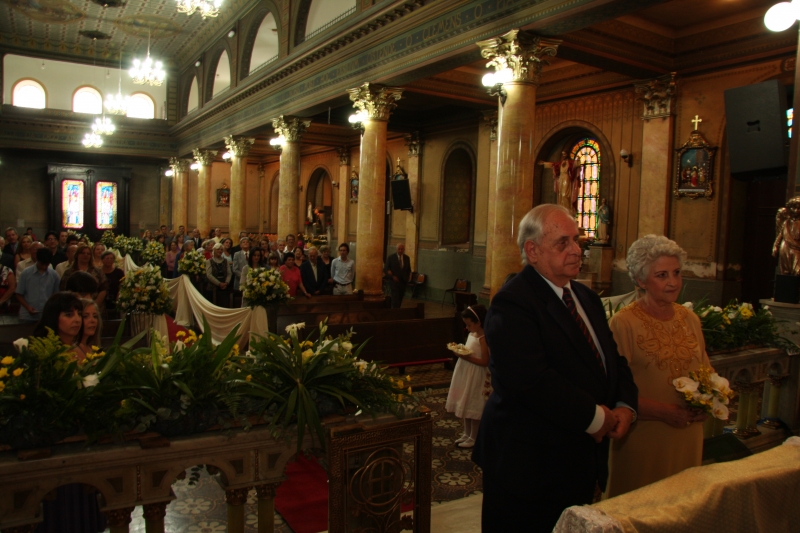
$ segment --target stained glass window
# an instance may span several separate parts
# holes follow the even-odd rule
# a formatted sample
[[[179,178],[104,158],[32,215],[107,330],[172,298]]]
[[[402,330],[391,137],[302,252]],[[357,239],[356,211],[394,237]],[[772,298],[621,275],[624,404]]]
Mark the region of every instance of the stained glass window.
[[[597,226],[597,210],[599,206],[599,185],[601,165],[601,156],[599,144],[596,140],[589,138],[583,138],[573,146],[571,152],[571,158],[577,160],[582,168],[581,177],[581,184],[577,200],[577,208],[576,217],[580,228],[584,229],[587,237],[595,237]]]
[[[787,121],[788,135],[790,139],[792,137],[793,115],[793,108],[791,108],[786,111],[787,117]]]
[[[98,229],[114,229],[117,225],[117,184],[112,182],[101,182],[96,183],[96,220]]]
[[[80,229],[84,227],[84,182],[79,180],[62,180],[62,220],[64,228]]]

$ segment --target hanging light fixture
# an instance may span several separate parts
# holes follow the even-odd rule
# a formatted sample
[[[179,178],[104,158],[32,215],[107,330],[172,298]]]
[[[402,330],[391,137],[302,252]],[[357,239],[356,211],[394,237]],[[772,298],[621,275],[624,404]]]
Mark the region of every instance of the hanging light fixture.
[[[110,135],[114,133],[115,129],[114,125],[109,118],[104,116],[96,118],[92,126],[92,132],[98,135]]]
[[[102,136],[96,133],[86,133],[82,142],[86,148],[98,148],[103,145],[103,141]]]
[[[201,14],[202,18],[215,17],[219,16],[219,8],[222,4],[224,0],[177,0],[177,11],[180,13],[184,13],[190,16],[197,11]]]
[[[120,50],[118,85],[118,93],[115,95],[109,96],[105,99],[104,106],[109,113],[117,115],[126,115],[130,97],[121,95],[121,69],[122,55]]]
[[[150,55],[150,31],[148,28],[148,39],[147,56],[143,62],[136,57],[133,61],[133,67],[129,70],[133,83],[140,85],[147,84],[153,86],[158,86],[162,85],[166,75],[161,61],[153,61]]]

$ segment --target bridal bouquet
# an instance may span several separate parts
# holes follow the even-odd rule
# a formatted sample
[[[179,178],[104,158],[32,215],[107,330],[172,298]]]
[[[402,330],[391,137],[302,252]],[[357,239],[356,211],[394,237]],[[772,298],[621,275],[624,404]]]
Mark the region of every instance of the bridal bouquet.
[[[161,275],[160,268],[148,264],[131,273],[128,273],[121,281],[117,305],[127,313],[143,313],[162,314],[172,311],[173,306],[168,286]]]
[[[686,402],[692,407],[698,408],[720,420],[727,420],[729,415],[728,405],[734,394],[730,387],[728,380],[720,376],[709,367],[702,366],[696,371],[689,372],[688,377],[681,377],[673,380],[673,384],[678,392],[682,394]]]
[[[165,250],[163,245],[156,241],[150,241],[145,247],[140,256],[142,261],[155,266],[160,266],[165,260]]]
[[[243,297],[251,307],[259,306],[274,305],[285,303],[292,299],[289,293],[289,287],[284,281],[279,271],[275,269],[263,268],[252,268],[247,271],[246,279],[241,283],[241,289],[243,293]]]
[[[202,252],[196,250],[192,250],[183,254],[178,264],[178,269],[179,273],[191,276],[196,275],[202,275],[206,273],[206,261]]]

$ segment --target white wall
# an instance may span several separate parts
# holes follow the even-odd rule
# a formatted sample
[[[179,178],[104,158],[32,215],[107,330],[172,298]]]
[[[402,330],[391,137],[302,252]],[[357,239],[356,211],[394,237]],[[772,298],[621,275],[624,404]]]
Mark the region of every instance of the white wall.
[[[89,85],[99,90],[104,96],[117,93],[119,74],[118,69],[49,60],[45,60],[9,54],[3,58],[3,104],[12,104],[12,89],[20,79],[33,78],[44,86],[47,94],[47,107],[71,111],[73,94],[80,86]],[[122,82],[122,95],[129,95],[136,92],[147,93],[156,103],[156,118],[161,118],[166,98],[166,82],[159,87],[133,84],[127,71],[130,66],[123,63]]]

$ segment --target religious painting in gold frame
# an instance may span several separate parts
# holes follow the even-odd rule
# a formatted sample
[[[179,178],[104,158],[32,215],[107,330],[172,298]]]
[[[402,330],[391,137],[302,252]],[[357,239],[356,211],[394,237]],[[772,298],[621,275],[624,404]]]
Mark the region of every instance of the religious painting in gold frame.
[[[714,159],[717,148],[710,146],[700,132],[695,130],[691,133],[690,138],[684,145],[676,150],[676,168],[674,180],[673,193],[676,197],[701,198],[711,199],[713,195]]]
[[[230,207],[230,190],[227,184],[223,183],[222,187],[216,190],[216,205],[219,207]]]

